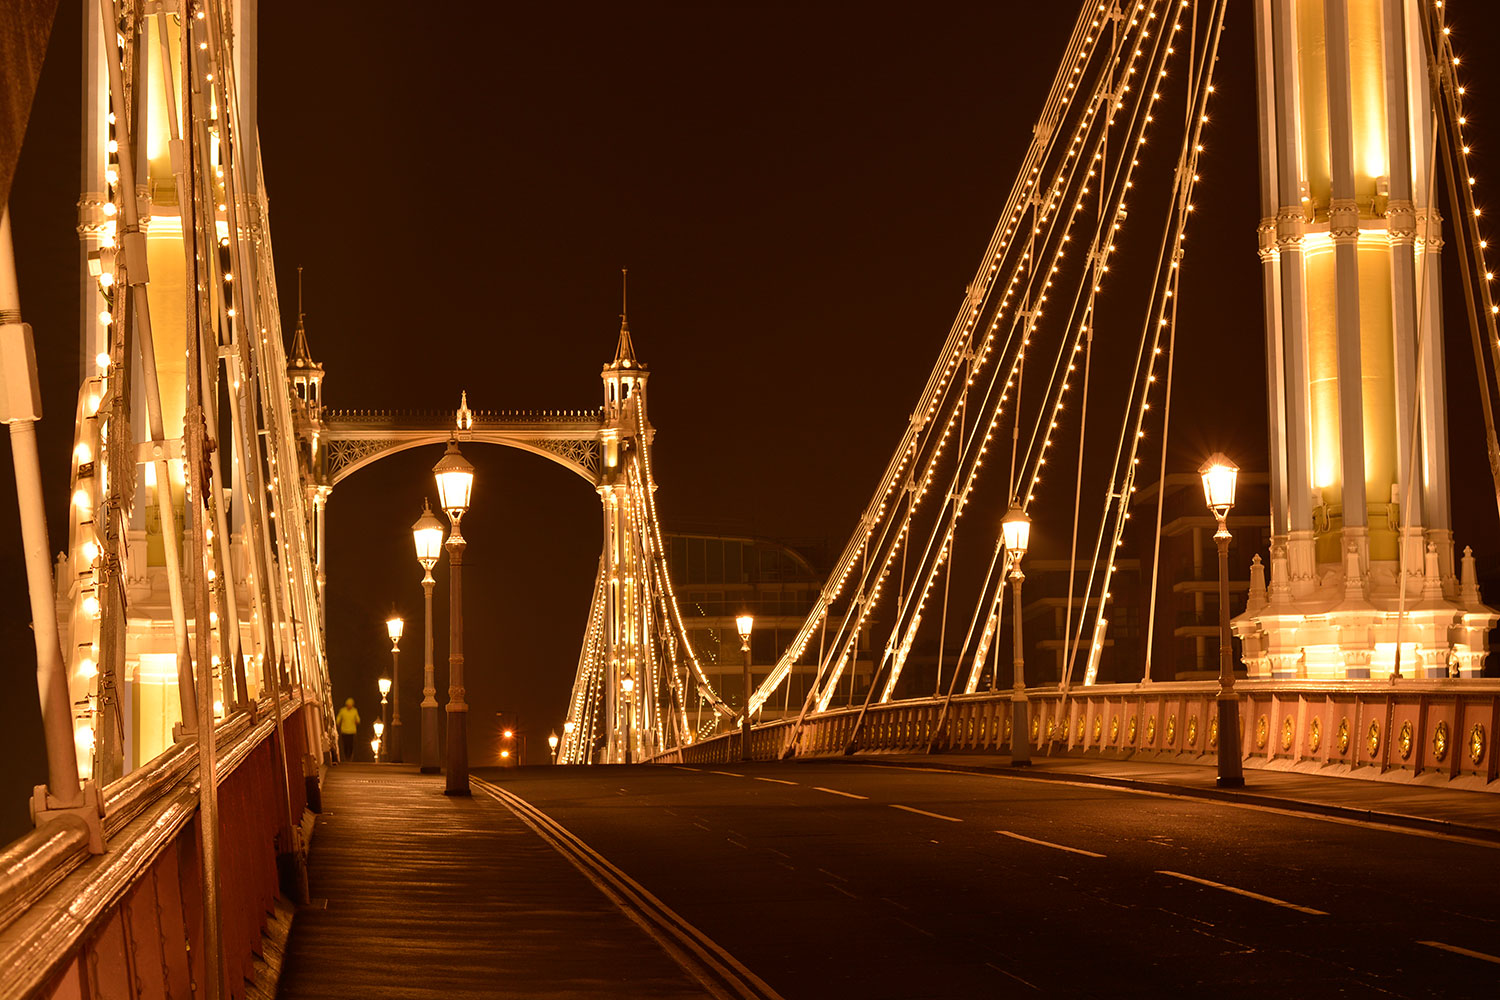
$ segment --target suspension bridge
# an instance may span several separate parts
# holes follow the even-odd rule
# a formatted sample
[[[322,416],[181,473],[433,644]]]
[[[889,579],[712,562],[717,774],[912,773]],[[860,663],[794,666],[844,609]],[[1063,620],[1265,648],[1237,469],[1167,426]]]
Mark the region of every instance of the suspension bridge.
[[[648,995],[777,996],[845,989],[813,948],[818,922],[796,906],[816,869],[818,900],[913,968],[889,971],[902,995],[950,995],[964,988],[1109,991],[1104,974],[1057,978],[1066,952],[1024,933],[999,951],[979,933],[995,911],[969,902],[953,920],[922,893],[923,878],[961,895],[968,888],[914,853],[948,841],[976,854],[1040,850],[1107,871],[1090,891],[1045,885],[1020,854],[974,877],[1045,923],[1046,898],[1084,914],[1092,899],[1216,913],[1213,891],[1296,914],[1271,932],[1256,914],[1230,918],[1283,959],[1275,981],[1406,987],[1413,975],[1458,975],[1446,961],[1500,962],[1467,927],[1495,919],[1493,892],[1458,890],[1434,873],[1493,868],[1500,684],[1485,675],[1497,613],[1479,591],[1480,564],[1452,516],[1453,471],[1445,339],[1471,345],[1490,477],[1461,485],[1500,497],[1500,338],[1462,80],[1445,4],[1411,0],[1254,0],[1235,12],[1254,24],[1261,223],[1256,233],[1263,279],[1270,452],[1263,510],[1250,511],[1231,459],[1204,456],[1202,507],[1168,513],[1178,332],[1177,301],[1193,270],[1195,196],[1208,140],[1228,0],[1088,0],[1082,4],[999,215],[887,463],[805,619],[754,682],[751,613],[734,624],[745,659],[740,690],[725,690],[679,600],[656,494],[648,376],[623,312],[612,356],[600,347],[602,405],[532,412],[469,408],[485,387],[453,385],[453,412],[328,409],[303,321],[283,330],[257,121],[254,3],[86,0],[80,241],[81,351],[64,552],[50,553],[35,425],[43,413],[7,219],[0,231],[0,415],[10,427],[48,768],[30,803],[35,828],[0,852],[0,995],[241,996],[270,992],[284,963],[284,995],[494,993],[474,976],[560,977],[575,993],[609,989],[562,959],[583,923]],[[577,474],[601,499],[601,549],[556,764],[665,766],[469,774],[460,524],[472,478],[461,450],[484,444],[531,451]],[[326,640],[326,523],[337,485],[374,461],[418,447],[434,453],[452,588],[446,703],[427,630],[419,768],[340,762]],[[1421,831],[1395,901],[1205,868],[1116,848],[1128,837],[1168,850],[1105,786],[1168,798],[1198,859],[1300,837],[1307,812],[1348,822],[1333,838],[1350,853],[1390,852],[1390,830]],[[1068,543],[1047,592],[1055,632],[1028,647],[1023,594],[1031,529]],[[1190,534],[1195,566],[1212,531],[1218,583],[1194,576],[1195,623],[1170,623],[1165,547]],[[1316,974],[1295,943],[1330,915],[1379,911],[1365,934],[1329,945]],[[772,885],[759,913],[799,911],[763,936],[701,897]],[[1118,829],[1085,828],[1048,794],[1080,786]],[[1214,841],[1215,810],[1248,804],[1285,811]],[[390,922],[409,910],[443,931],[415,944]],[[532,934],[511,940],[502,916],[525,900]],[[1323,864],[1336,882],[1348,860],[1296,856],[1282,872]],[[1443,316],[1443,281],[1461,285],[1464,315]],[[1165,980],[1186,987],[1217,974],[1184,963]],[[381,790],[383,814],[365,818],[356,783]],[[396,940],[412,981],[376,961]],[[656,827],[672,829],[670,864],[651,852]],[[1156,944],[1179,953],[1184,928],[1162,925]],[[1247,516],[1268,526],[1249,544],[1233,534]],[[37,77],[19,57],[17,86],[28,102]],[[429,611],[438,544],[422,557]],[[371,848],[373,822],[408,839]],[[355,978],[318,985],[317,962]],[[49,4],[28,11],[45,46]],[[1244,586],[1244,612],[1231,616],[1231,582]],[[1106,655],[1130,682],[1101,681]]]

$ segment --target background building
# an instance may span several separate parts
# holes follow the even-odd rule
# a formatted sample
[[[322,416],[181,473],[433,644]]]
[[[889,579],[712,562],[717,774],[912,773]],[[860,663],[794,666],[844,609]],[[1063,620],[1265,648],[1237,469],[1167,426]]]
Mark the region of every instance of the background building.
[[[705,527],[694,531],[665,533],[672,581],[694,651],[713,685],[733,708],[744,704],[741,643],[734,618],[747,612],[756,618],[751,642],[753,686],[761,683],[793,641],[815,603],[825,578],[826,546],[820,543],[793,544]],[[799,712],[816,668],[816,642],[790,679],[763,708],[760,718],[771,719]],[[849,689],[857,700],[865,697],[872,667],[868,626],[860,638],[860,654],[852,671],[846,671],[834,704],[842,704]],[[689,723],[699,724],[690,706]]]

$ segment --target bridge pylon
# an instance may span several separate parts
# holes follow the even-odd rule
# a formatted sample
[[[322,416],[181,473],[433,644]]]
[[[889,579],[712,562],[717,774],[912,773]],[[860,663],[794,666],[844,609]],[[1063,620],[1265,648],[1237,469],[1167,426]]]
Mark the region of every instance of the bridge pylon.
[[[1272,540],[1269,587],[1261,572],[1237,625],[1251,677],[1275,679],[1480,676],[1497,613],[1480,602],[1472,554],[1455,561],[1451,511],[1441,271],[1442,225],[1437,167],[1445,155],[1435,134],[1431,41],[1442,36],[1440,10],[1409,0],[1364,4],[1335,0],[1321,6],[1268,0],[1255,5],[1260,112],[1261,195],[1260,254],[1264,275],[1270,426]]]

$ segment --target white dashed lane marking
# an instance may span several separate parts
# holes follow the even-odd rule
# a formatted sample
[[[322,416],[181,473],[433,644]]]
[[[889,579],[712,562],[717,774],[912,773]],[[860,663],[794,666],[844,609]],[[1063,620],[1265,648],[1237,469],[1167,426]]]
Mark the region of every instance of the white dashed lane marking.
[[[1327,916],[1329,912],[1304,906],[1269,896],[1205,879],[1173,871],[1159,870],[1157,873],[1218,889],[1311,915]]]
[[[814,789],[823,792],[859,800],[868,800],[867,796],[860,795],[829,788],[814,785]]]
[[[1095,858],[1105,858],[1103,854],[1030,837],[1006,830],[997,830],[996,833],[1018,840],[1041,846]]]
[[[963,822],[960,818],[945,815],[899,804],[890,804],[891,808],[900,810],[919,815],[954,823]]]
[[[1500,965],[1500,956],[1494,955],[1436,941],[1418,941],[1417,943],[1426,946]]]

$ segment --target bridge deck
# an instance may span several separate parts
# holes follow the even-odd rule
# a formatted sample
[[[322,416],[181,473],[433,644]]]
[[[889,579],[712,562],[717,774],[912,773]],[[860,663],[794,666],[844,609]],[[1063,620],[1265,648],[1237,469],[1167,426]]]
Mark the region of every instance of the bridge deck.
[[[358,997],[442,998],[618,996],[620,983],[629,983],[632,996],[653,998],[702,997],[706,992],[578,871],[498,802],[477,792],[470,800],[445,798],[441,776],[419,775],[414,767],[347,764],[329,769],[309,862],[313,906],[299,910],[289,939],[278,996],[283,998]]]

